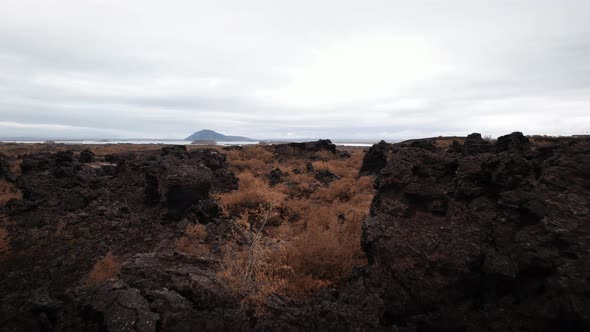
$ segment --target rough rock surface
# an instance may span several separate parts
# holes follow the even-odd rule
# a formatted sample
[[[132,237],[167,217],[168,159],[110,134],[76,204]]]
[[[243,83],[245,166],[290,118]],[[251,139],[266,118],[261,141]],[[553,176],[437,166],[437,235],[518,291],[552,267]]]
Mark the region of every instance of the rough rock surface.
[[[16,182],[23,195],[23,200],[12,200],[0,209],[0,216],[10,218],[11,222],[2,225],[10,234],[10,253],[0,259],[0,331],[40,331],[63,330],[114,331],[140,331],[206,329],[240,329],[248,326],[237,305],[223,292],[223,288],[211,280],[218,262],[208,257],[193,257],[176,251],[175,241],[182,235],[186,226],[195,222],[206,223],[212,248],[230,232],[231,224],[217,218],[219,209],[211,194],[237,188],[237,179],[228,171],[225,156],[214,150],[200,149],[190,152],[178,147],[168,147],[158,151],[118,154],[92,160],[83,152],[78,155],[68,152],[30,154],[23,157],[22,172]],[[108,281],[94,285],[88,284],[88,274],[95,262],[110,250],[121,260],[122,270],[116,282]]]
[[[268,176],[268,180],[269,184],[271,187],[283,182],[286,175],[287,177],[288,173],[284,172],[279,168],[273,168]]]
[[[83,163],[90,163],[94,161],[95,161],[95,155],[92,151],[88,149],[84,149],[84,150],[80,152],[79,161]]]
[[[303,154],[312,154],[316,152],[323,151],[327,151],[333,154],[337,154],[336,145],[327,139],[321,139],[317,141],[297,143],[277,144],[268,147],[278,155]]]
[[[371,214],[364,226],[363,244],[369,259],[368,275],[369,293],[377,294],[383,303],[380,324],[380,328],[409,328],[413,330],[494,331],[552,331],[559,330],[582,331],[590,328],[590,142],[582,140],[572,143],[534,148],[520,132],[498,138],[496,144],[482,140],[479,134],[471,134],[460,149],[457,142],[449,151],[425,149],[421,146],[376,144],[365,158],[364,170],[378,171],[377,192],[371,208]],[[388,148],[391,154],[386,158],[381,157]]]
[[[12,175],[11,174],[9,166],[8,157],[2,154],[0,154],[0,179],[8,178]]]
[[[341,178],[335,174],[334,174],[328,170],[315,170],[314,173],[314,177],[324,185],[328,185],[334,181],[338,180]]]
[[[368,150],[363,159],[363,162],[360,171],[361,175],[376,174],[386,165],[387,161],[387,155],[390,149],[391,145],[382,140],[378,143],[374,145]]]

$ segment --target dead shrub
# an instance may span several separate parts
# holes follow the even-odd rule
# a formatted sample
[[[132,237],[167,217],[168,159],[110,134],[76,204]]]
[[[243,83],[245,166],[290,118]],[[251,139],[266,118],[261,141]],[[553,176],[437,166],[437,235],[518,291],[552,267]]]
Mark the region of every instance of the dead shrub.
[[[349,276],[353,266],[364,264],[363,253],[360,244],[360,232],[354,231],[354,227],[348,227],[344,224],[333,224],[326,228],[321,225],[309,224],[306,230],[288,244],[286,250],[287,260],[296,274],[323,281],[327,284],[335,283]]]
[[[271,205],[277,205],[284,200],[285,196],[281,191],[271,189],[262,179],[255,176],[250,172],[244,172],[238,175],[239,181],[239,190],[228,193],[220,194],[216,196],[223,210],[230,215],[239,215],[244,212],[250,210],[258,210],[261,208],[267,208]]]
[[[252,225],[246,213],[242,213],[240,224],[245,226],[244,232],[249,236],[246,237],[252,240],[245,246],[239,244],[241,238],[236,235],[229,240],[224,249],[223,268],[218,274],[218,278],[226,284],[228,288],[236,297],[241,298],[242,308],[249,310],[253,310],[258,317],[263,311],[263,305],[268,295],[279,290],[284,287],[285,280],[280,278],[282,267],[277,261],[277,257],[281,250],[275,250],[271,238],[263,238],[262,233],[276,205],[272,203],[263,209],[261,223],[258,227]]]
[[[223,263],[223,267],[217,275],[219,280],[223,281],[233,295],[241,300],[242,309],[249,311],[254,311],[256,316],[260,316],[264,314],[264,304],[269,295],[276,292],[280,292],[286,285],[286,280],[280,276],[288,273],[288,267],[280,264],[280,250],[274,248],[271,244],[264,241],[256,241],[247,246],[238,245],[235,241],[227,244],[224,252]]]
[[[356,202],[360,204],[364,201],[370,203],[373,195],[373,190],[372,186],[374,179],[368,176],[364,176],[357,179],[355,178],[343,178],[333,182],[327,187],[319,188],[311,197],[317,200],[321,200],[331,202],[338,200],[344,202],[357,198]],[[359,202],[358,198],[361,198],[362,201]]]
[[[216,196],[223,210],[230,215],[237,214],[245,209],[254,208],[263,203],[264,199],[261,194],[260,195],[257,189],[264,186],[264,182],[260,179],[256,177],[250,172],[244,172],[239,174],[238,175],[239,183],[238,190],[229,193],[221,194]]]
[[[189,237],[198,239],[202,239],[204,240],[207,236],[207,232],[206,227],[202,224],[190,224],[186,227],[185,232],[185,234]]]
[[[90,273],[89,272],[88,283],[93,284],[105,281],[114,277],[120,272],[121,268],[121,263],[118,257],[116,257],[110,250],[106,255],[98,260],[94,265]]]
[[[313,157],[324,161],[336,159],[337,157],[337,155],[329,151],[323,150],[317,151],[319,152],[314,153]]]
[[[201,224],[192,224],[187,226],[185,230],[184,235],[177,240],[175,244],[177,251],[185,253],[191,255],[198,255],[202,256],[208,254],[210,251],[208,246],[204,242],[207,236],[207,231],[205,226]]]
[[[285,214],[288,220],[293,221],[303,219],[309,212],[310,204],[309,200],[305,199],[293,199],[286,202],[285,207]]]
[[[317,161],[313,162],[314,168],[320,170],[327,170],[337,175],[342,178],[347,177],[351,178],[356,176],[360,167],[353,167],[353,164],[356,164],[356,160],[352,157],[348,159],[337,159],[325,161]]]
[[[209,254],[210,250],[206,244],[198,242],[189,238],[190,237],[183,236],[176,241],[176,249],[180,252],[191,255],[202,256]]]
[[[289,186],[282,186],[278,185],[277,187],[287,194],[292,197],[307,197],[313,193],[317,187],[321,186],[313,174],[306,173],[302,173],[298,174],[294,173],[290,173],[286,176],[286,180]]]

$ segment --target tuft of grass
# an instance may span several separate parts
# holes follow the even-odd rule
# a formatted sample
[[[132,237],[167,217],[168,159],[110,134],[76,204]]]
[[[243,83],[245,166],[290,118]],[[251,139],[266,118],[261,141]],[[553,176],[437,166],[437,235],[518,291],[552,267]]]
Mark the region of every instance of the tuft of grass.
[[[99,259],[94,265],[88,276],[88,284],[94,284],[105,281],[114,277],[120,272],[121,268],[121,263],[118,257],[114,255],[110,250],[106,255]]]
[[[187,226],[185,230],[184,235],[177,240],[175,244],[177,251],[185,253],[191,255],[195,255],[202,256],[208,254],[210,251],[208,246],[204,242],[207,237],[207,231],[205,226],[201,224],[192,224]]]

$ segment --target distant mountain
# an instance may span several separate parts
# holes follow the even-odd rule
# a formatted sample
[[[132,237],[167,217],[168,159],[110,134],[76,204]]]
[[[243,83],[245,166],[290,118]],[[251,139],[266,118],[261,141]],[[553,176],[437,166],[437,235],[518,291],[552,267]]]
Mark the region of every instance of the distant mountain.
[[[252,139],[240,136],[234,136],[224,135],[211,130],[206,129],[204,130],[198,131],[184,139],[186,141],[201,141],[205,140],[212,141],[255,141]]]

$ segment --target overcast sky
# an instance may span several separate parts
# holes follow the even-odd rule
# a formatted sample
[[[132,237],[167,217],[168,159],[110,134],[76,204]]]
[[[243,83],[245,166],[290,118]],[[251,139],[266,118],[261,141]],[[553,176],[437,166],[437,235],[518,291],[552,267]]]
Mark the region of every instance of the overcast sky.
[[[181,138],[203,128],[258,138],[306,137],[313,138],[399,138],[465,134],[475,132],[495,136],[518,130],[528,134],[561,134],[590,133],[590,1],[495,0],[435,1],[320,1],[264,1],[34,0],[1,0],[0,5],[0,136],[74,137]]]

